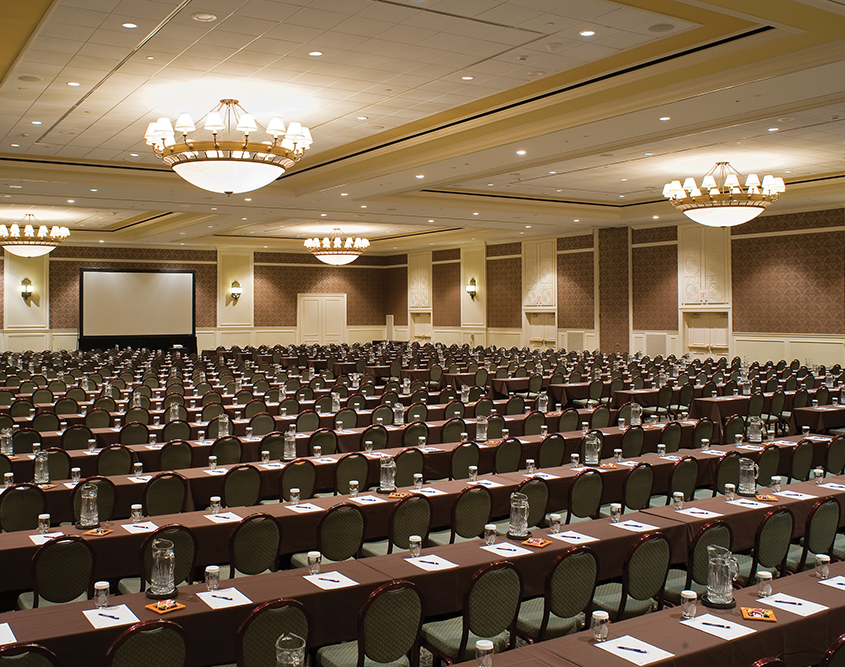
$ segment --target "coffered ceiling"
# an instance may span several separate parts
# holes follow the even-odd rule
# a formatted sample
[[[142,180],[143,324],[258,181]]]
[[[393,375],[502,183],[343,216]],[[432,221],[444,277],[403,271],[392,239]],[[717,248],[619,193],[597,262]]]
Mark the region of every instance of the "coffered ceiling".
[[[782,212],[843,206],[842,179],[845,162],[845,5],[831,0],[690,1],[652,0],[131,0],[30,0],[8,7],[0,37],[0,221],[20,220],[25,212],[70,226],[73,244],[224,246],[300,250],[303,237],[339,227],[372,240],[374,253],[571,234],[605,226],[679,223],[684,218],[660,197],[665,181],[704,174],[716,161],[727,160],[740,171],[783,175],[789,190],[771,210]],[[310,126],[315,143],[302,160],[280,179],[262,190],[229,197],[198,190],[167,170],[143,143],[148,122],[186,112],[199,119],[223,97],[235,98],[261,121],[276,115]]]

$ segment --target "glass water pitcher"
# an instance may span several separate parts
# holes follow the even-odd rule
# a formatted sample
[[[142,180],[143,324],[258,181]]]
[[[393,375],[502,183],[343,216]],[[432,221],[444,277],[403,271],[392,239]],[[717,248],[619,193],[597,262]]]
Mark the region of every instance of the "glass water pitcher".
[[[738,574],[738,562],[731,552],[726,548],[716,545],[707,545],[709,562],[708,571],[707,594],[703,603],[718,607],[730,607],[734,605],[733,592],[733,582]]]
[[[529,535],[528,528],[528,523],[529,501],[525,494],[517,492],[512,492],[510,498],[510,514],[508,536],[513,539],[524,538]]]
[[[79,524],[82,529],[89,529],[99,527],[98,497],[98,486],[92,483],[85,483],[80,490],[81,496],[80,523]]]
[[[752,496],[756,494],[756,483],[759,472],[759,466],[751,459],[743,456],[740,460],[739,483],[739,487],[738,491],[740,495]]]
[[[584,464],[590,466],[598,466],[601,450],[602,443],[599,437],[596,433],[589,433],[585,436],[584,443]]]
[[[162,599],[175,596],[176,590],[174,578],[175,566],[175,557],[173,541],[161,538],[155,538],[152,545],[152,565],[150,579],[150,586],[148,590],[148,597],[155,599]]]
[[[395,462],[393,458],[384,454],[380,460],[380,481],[379,492],[391,492],[395,491]]]

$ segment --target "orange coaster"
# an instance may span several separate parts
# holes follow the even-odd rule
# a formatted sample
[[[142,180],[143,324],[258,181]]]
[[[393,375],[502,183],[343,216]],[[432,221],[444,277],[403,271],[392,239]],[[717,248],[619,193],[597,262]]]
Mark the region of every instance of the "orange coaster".
[[[547,546],[551,544],[551,541],[540,538],[530,538],[522,542],[522,545],[532,547],[538,548],[542,548]]]
[[[774,622],[777,620],[772,609],[756,608],[742,607],[741,610],[743,618],[747,620],[759,620],[763,621]]]
[[[53,488],[57,485],[50,483],[44,483],[46,484],[41,484],[37,485],[39,489],[45,490]]]
[[[759,494],[755,496],[758,501],[778,501],[778,498],[776,496],[769,494]]]
[[[113,532],[112,529],[104,528],[95,528],[84,532],[84,535],[91,536],[103,536]]]
[[[144,607],[159,614],[163,614],[185,608],[186,605],[171,599],[168,599],[146,605]]]
[[[609,462],[611,463],[602,463],[600,464],[600,468],[605,469],[614,469],[617,467],[615,463]]]
[[[408,492],[393,492],[388,495],[389,498],[402,498],[406,497],[410,495]]]

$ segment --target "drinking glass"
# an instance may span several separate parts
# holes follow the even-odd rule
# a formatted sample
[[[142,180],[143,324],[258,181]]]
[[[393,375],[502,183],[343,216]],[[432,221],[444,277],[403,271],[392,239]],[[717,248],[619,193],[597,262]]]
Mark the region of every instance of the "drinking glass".
[[[736,488],[734,483],[726,483],[724,486],[726,500],[731,501],[735,499]]]
[[[208,565],[205,569],[205,580],[207,591],[213,591],[218,590],[219,586],[220,572],[219,566],[215,565]]]
[[[359,484],[358,480],[349,480],[349,497],[353,498],[357,497],[359,492]]]
[[[526,459],[526,472],[529,474],[533,474],[535,471],[535,463],[534,459]]]
[[[743,442],[743,434],[739,433],[734,435],[734,442],[735,446],[741,446]]]
[[[277,667],[303,667],[305,659],[305,640],[297,635],[288,633],[280,636],[276,642],[276,655]]]
[[[221,498],[218,496],[210,496],[210,510],[212,515],[217,515],[221,513]]]
[[[8,488],[14,484],[14,473],[12,472],[7,472],[5,473],[4,474],[4,486]]]
[[[584,434],[588,433],[589,429],[589,423],[584,421],[585,422],[581,422],[581,433]]]
[[[618,448],[617,448],[613,450],[614,456],[614,461],[617,462],[621,462],[623,459],[622,453],[622,449]]]
[[[554,513],[549,515],[550,534],[559,534],[561,527],[561,514]]]
[[[475,654],[476,662],[476,667],[493,667],[494,646],[492,640],[476,640]]]
[[[205,432],[204,430],[200,430],[199,432],[198,430],[198,441],[201,443],[205,441]]]
[[[702,438],[701,443],[701,450],[704,451],[708,451],[710,448],[710,440],[706,438]]]
[[[813,408],[817,408],[819,406],[819,402],[817,399],[813,399],[812,402],[812,406]]]
[[[43,535],[48,533],[50,529],[50,513],[38,514],[38,532]]]
[[[210,470],[216,470],[217,466],[217,456],[215,455],[210,455],[208,458],[208,465]]]
[[[509,430],[510,429],[504,428],[503,428],[501,434],[502,432],[502,440],[504,440],[508,439],[510,435]]]
[[[313,449],[313,457],[316,458],[320,458],[322,455],[322,450],[320,445],[314,445],[312,449]]]
[[[683,590],[681,593],[681,603],[682,619],[693,619],[696,615],[696,609],[697,593],[692,590]]]
[[[540,436],[543,438],[547,437],[548,433],[548,425],[544,424],[540,426]]]
[[[829,572],[830,556],[826,554],[817,554],[815,557],[815,575],[820,580],[826,580],[829,576]]]
[[[292,487],[289,492],[289,504],[295,507],[299,504],[300,500],[300,488]]]
[[[626,423],[624,418],[619,418],[617,423],[618,427],[618,428],[623,430],[625,429],[625,425]]]
[[[683,492],[677,491],[673,493],[672,497],[673,499],[673,507],[675,511],[679,511],[683,509],[684,505],[684,496]]]
[[[756,574],[757,588],[757,593],[758,597],[769,597],[772,593],[772,574],[767,571],[758,570]]]
[[[156,434],[149,434],[149,445],[151,446],[155,446],[157,442],[157,438]]]
[[[473,482],[477,481],[478,475],[477,466],[471,464],[468,468],[469,481]]]
[[[253,428],[248,426],[247,428],[246,426],[245,438],[248,439],[252,439],[253,437]]]
[[[119,430],[121,427],[121,419],[119,418],[115,418],[114,421],[114,428]]]
[[[666,455],[666,445],[662,443],[661,443],[657,445],[657,454],[660,458]]]
[[[143,463],[139,461],[133,463],[133,471],[135,476],[139,476],[143,474]]]
[[[96,440],[92,438],[88,439],[87,446],[89,452],[94,452],[96,449]]]
[[[411,535],[409,538],[409,553],[410,557],[415,558],[419,557],[421,552],[421,536],[417,535]]]
[[[572,453],[570,459],[571,467],[575,468],[579,467],[580,463],[580,455],[577,453]]]
[[[307,564],[308,570],[310,575],[319,574],[321,567],[321,553],[318,551],[309,551],[307,554]]]
[[[497,529],[495,524],[486,524],[484,527],[484,539],[486,545],[491,545],[495,544],[497,535]]]
[[[601,610],[597,610],[592,613],[591,626],[593,637],[596,642],[602,642],[606,640],[608,635],[609,616],[608,612]]]
[[[781,484],[782,478],[778,475],[773,475],[771,478],[771,488],[773,493],[777,493],[781,491]]]
[[[414,473],[414,477],[413,486],[416,491],[422,488],[423,481],[423,477],[422,473]]]
[[[263,465],[268,465],[270,462],[270,452],[267,450],[262,450],[261,453],[261,461]]]
[[[94,586],[94,595],[95,607],[98,609],[108,608],[109,604],[109,582],[105,581],[97,581]]]
[[[373,451],[373,441],[371,440],[366,440],[364,443],[364,451],[367,453],[372,453]]]
[[[621,519],[621,512],[622,508],[620,503],[612,503],[610,506],[610,519],[612,523],[618,523]]]
[[[460,442],[467,442],[468,440],[468,433],[466,432],[461,432],[460,435]]]
[[[812,476],[816,484],[820,485],[824,483],[825,473],[824,469],[820,467],[816,467],[812,472]]]
[[[802,435],[805,439],[810,433],[810,427],[805,425],[806,426],[802,426]]]
[[[131,504],[131,523],[141,523],[143,514],[143,508],[142,504]]]
[[[424,447],[426,444],[426,436],[422,435],[418,436],[417,443],[418,447]]]
[[[71,468],[71,481],[74,483],[78,483],[81,479],[81,469],[77,467],[73,467],[75,468]]]

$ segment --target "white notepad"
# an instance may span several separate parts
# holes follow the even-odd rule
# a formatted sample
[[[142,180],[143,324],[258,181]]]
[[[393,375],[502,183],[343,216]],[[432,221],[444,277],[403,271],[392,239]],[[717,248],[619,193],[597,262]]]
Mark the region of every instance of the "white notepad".
[[[360,505],[366,505],[382,503],[387,502],[382,498],[371,495],[367,495],[363,496],[359,496],[354,498],[350,498],[350,501],[356,503]]]
[[[288,509],[295,512],[300,513],[305,513],[312,512],[323,511],[324,508],[311,503],[300,503],[294,506],[292,505],[287,505]]]
[[[2,623],[0,626],[0,645],[4,645],[8,644],[15,643],[17,640],[9,624],[7,623]]]
[[[33,543],[37,545],[41,545],[45,543],[54,538],[63,536],[65,534],[61,531],[57,531],[44,534],[31,535],[29,536]]]
[[[483,486],[487,488],[491,488],[502,487],[503,484],[491,480],[483,479],[478,479],[475,481],[466,482],[471,485]]]
[[[446,492],[436,488],[432,487],[422,487],[422,488],[411,491],[416,494],[421,494],[427,496],[431,496],[446,495]]]
[[[708,518],[706,519],[722,516],[724,516],[720,513],[714,512],[698,508],[687,508],[678,511],[679,514],[683,514],[695,517],[704,518]]]
[[[826,606],[791,596],[784,593],[777,593],[768,597],[758,599],[757,602],[766,606],[772,606],[800,616],[808,616],[829,609]]]
[[[132,534],[146,533],[154,531],[159,527],[154,522],[150,521],[133,524],[123,524],[122,527],[128,532]]]
[[[508,558],[525,555],[531,553],[531,551],[523,547],[511,544],[501,543],[497,544],[480,547],[496,555]]]
[[[98,609],[83,610],[83,613],[94,628],[98,629],[132,624],[139,622],[138,617],[125,605],[119,605],[117,606],[109,607]]]
[[[598,541],[598,538],[582,534],[575,531],[567,531],[557,534],[549,534],[548,537],[572,544],[585,544],[591,542]]]
[[[633,532],[645,532],[651,530],[655,530],[659,527],[648,524],[631,520],[618,522],[609,524],[613,526]]]
[[[197,593],[198,597],[212,609],[217,609],[252,604],[253,601],[235,588],[227,588],[214,591],[201,592]]]
[[[841,590],[845,591],[845,576],[840,575],[829,579],[819,581],[820,584],[824,585]]]
[[[810,499],[818,497],[813,495],[789,490],[782,490],[784,491],[777,492],[773,495],[789,498],[800,500],[805,500]]]
[[[321,573],[313,575],[306,575],[304,578],[320,588],[326,590],[342,588],[353,586],[359,583],[346,576],[336,571],[331,572]]]
[[[434,571],[450,569],[458,567],[458,565],[452,562],[435,555],[424,555],[417,558],[404,558],[407,562],[425,571]]]
[[[210,520],[215,523],[224,523],[239,522],[243,518],[232,512],[224,512],[226,513],[204,515]]]
[[[725,640],[733,640],[755,632],[756,630],[722,618],[709,614],[704,615],[691,619],[685,620],[680,623],[697,629]]]
[[[735,505],[740,507],[758,509],[769,508],[770,505],[760,502],[754,500],[746,499],[735,499],[737,500],[728,501],[728,505],[729,504]]]
[[[674,656],[674,654],[666,651],[630,636],[626,635],[619,638],[595,644],[595,646],[626,660],[640,666],[645,665]]]
[[[143,475],[141,476],[134,476],[128,477],[129,481],[135,483],[139,483],[144,484],[152,479],[152,475]]]

